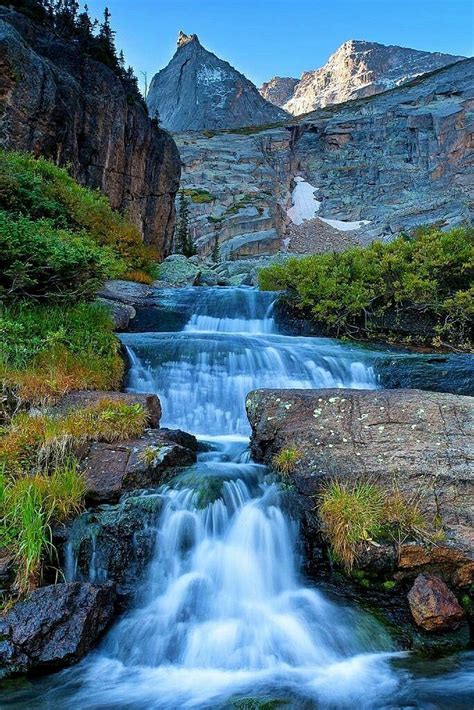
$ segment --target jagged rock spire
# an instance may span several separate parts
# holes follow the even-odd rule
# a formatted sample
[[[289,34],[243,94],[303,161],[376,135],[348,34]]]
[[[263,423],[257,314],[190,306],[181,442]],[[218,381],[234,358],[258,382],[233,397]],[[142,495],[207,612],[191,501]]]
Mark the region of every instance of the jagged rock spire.
[[[197,35],[195,34],[187,35],[181,30],[180,29],[178,36],[177,42],[177,46],[178,48],[182,47],[191,42],[197,42],[199,45],[199,40]]]

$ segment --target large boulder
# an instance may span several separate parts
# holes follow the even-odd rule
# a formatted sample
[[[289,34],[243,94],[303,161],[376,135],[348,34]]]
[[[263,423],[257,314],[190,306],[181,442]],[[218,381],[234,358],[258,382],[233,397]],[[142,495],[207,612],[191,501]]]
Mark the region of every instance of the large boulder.
[[[174,287],[180,287],[193,286],[198,284],[200,275],[202,270],[201,266],[181,254],[175,254],[168,257],[160,264],[159,281],[156,285],[161,287],[165,286]]]
[[[115,594],[114,585],[109,583],[99,586],[94,586],[88,583],[73,582],[46,586],[33,591],[26,600],[15,604],[11,610],[3,616],[0,622],[0,671],[4,676],[19,673],[41,670],[54,670],[68,666],[80,660],[94,645],[113,619]]]
[[[419,574],[408,594],[408,601],[413,618],[417,625],[428,631],[444,631],[458,629],[464,618],[464,612],[453,593],[439,577],[429,574]]]
[[[98,295],[102,300],[109,302],[116,302],[132,306],[143,305],[153,295],[153,291],[148,285],[130,281],[117,279],[106,281]]]
[[[121,302],[99,297],[97,299],[97,303],[103,306],[108,312],[114,324],[115,330],[120,331],[124,331],[128,329],[130,322],[136,315],[136,311],[134,307]]]
[[[314,506],[315,496],[329,478],[335,476],[352,481],[361,477],[369,478],[388,490],[393,490],[394,484],[407,499],[420,498],[421,509],[429,520],[438,519],[443,527],[446,538],[435,545],[404,543],[397,552],[399,577],[414,579],[421,570],[437,570],[452,584],[467,587],[474,579],[474,489],[473,444],[474,398],[441,393],[416,390],[361,391],[345,389],[323,390],[261,390],[250,393],[247,398],[247,410],[252,429],[251,451],[256,459],[271,464],[274,455],[284,448],[295,447],[298,452],[298,459],[290,476],[298,491]]]
[[[197,440],[192,436],[181,431],[172,432],[168,430],[147,430],[142,437],[131,440],[114,443],[93,442],[81,463],[82,472],[86,483],[86,498],[90,504],[117,502],[124,492],[139,488],[155,487],[163,482],[165,477],[170,478],[179,468],[193,464],[196,460]]]

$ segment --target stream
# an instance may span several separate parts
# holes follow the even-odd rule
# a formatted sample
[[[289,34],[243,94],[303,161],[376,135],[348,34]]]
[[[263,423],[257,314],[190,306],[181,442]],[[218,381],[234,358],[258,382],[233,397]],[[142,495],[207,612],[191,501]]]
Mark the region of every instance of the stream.
[[[155,552],[136,605],[118,620],[95,651],[77,666],[42,679],[23,681],[0,693],[0,707],[99,710],[174,710],[180,708],[258,708],[250,698],[270,703],[264,708],[472,708],[472,653],[434,660],[399,651],[382,624],[367,612],[333,599],[302,575],[297,522],[286,513],[281,489],[265,468],[251,461],[248,449],[249,426],[245,413],[245,395],[260,387],[285,388],[344,387],[374,389],[384,385],[383,371],[390,359],[403,360],[409,372],[411,357],[419,373],[420,356],[346,344],[330,339],[280,335],[273,316],[274,294],[245,289],[194,288],[155,292],[156,309],[137,317],[145,332],[131,332],[120,336],[130,359],[127,387],[132,392],[156,392],[163,406],[162,426],[184,429],[197,435],[202,444],[194,474],[200,485],[189,485],[189,476],[148,493],[163,498],[156,524]],[[425,368],[457,369],[456,357],[437,363],[426,356]]]

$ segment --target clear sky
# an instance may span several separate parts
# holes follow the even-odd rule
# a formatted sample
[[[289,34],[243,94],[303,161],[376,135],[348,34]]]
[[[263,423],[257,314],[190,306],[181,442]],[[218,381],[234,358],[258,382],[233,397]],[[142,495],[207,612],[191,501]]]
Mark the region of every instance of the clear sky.
[[[329,56],[340,44],[349,39],[362,39],[424,50],[471,56],[474,52],[474,0],[88,0],[91,14],[100,17],[106,4],[112,12],[112,27],[116,30],[118,48],[124,50],[126,61],[133,66],[142,83],[141,71],[146,71],[149,77],[168,63],[175,50],[177,33],[181,28],[186,34],[196,33],[205,47],[229,62],[258,85],[275,75],[299,77],[303,71],[314,69],[324,64]]]

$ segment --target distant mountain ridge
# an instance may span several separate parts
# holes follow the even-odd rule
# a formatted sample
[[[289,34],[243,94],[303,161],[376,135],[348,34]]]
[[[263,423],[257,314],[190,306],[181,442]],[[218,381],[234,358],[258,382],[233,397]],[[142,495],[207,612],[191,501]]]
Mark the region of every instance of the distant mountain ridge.
[[[162,126],[166,129],[177,132],[194,130],[236,128],[277,122],[288,118],[288,114],[263,98],[253,83],[229,64],[204,48],[195,34],[189,36],[180,31],[177,46],[177,51],[167,66],[153,76],[147,98],[147,104],[151,117],[158,115]]]
[[[400,85],[416,77],[466,58],[459,56],[428,52],[397,46],[390,46],[362,40],[349,40],[340,46],[324,66],[313,71],[304,72],[300,80],[275,77],[261,87],[260,92],[262,96],[293,115],[300,115],[328,105],[341,103],[351,99],[371,96]],[[289,83],[293,81],[293,92],[288,95]]]

